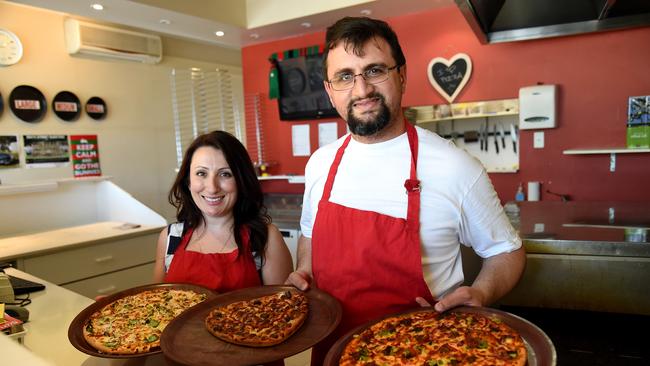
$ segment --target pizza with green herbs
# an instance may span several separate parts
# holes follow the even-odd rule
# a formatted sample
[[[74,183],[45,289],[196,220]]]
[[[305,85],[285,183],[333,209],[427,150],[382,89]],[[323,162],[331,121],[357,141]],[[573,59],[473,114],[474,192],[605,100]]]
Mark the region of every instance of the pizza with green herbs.
[[[160,346],[160,336],[168,323],[184,311],[206,299],[207,295],[190,290],[170,289],[156,289],[142,292],[118,299],[108,304],[92,314],[83,326],[83,335],[88,344],[101,352],[109,354],[138,354],[157,350]]]
[[[438,313],[434,311],[419,311],[391,317],[382,320],[354,335],[344,348],[338,364],[344,366],[359,365],[414,365],[435,366],[462,365],[485,366],[524,366],[527,361],[527,351],[523,340],[517,332],[497,318],[469,312],[452,312]]]

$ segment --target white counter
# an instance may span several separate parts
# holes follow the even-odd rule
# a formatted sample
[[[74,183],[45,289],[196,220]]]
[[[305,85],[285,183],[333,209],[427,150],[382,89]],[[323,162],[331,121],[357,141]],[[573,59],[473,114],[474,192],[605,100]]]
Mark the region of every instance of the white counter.
[[[0,239],[0,261],[14,259],[27,256],[33,256],[50,252],[55,252],[65,249],[70,249],[82,245],[91,245],[103,242],[120,240],[152,233],[157,235],[164,227],[164,225],[137,225],[137,227],[125,227],[126,222],[114,221],[105,221],[36,233]]]

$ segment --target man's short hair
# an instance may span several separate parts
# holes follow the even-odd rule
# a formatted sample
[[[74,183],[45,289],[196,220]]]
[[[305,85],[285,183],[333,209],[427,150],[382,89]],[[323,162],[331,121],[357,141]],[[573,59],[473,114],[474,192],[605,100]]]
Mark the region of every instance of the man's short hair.
[[[382,38],[390,45],[392,55],[397,65],[405,65],[406,61],[400,45],[397,36],[390,26],[385,21],[363,17],[346,17],[339,20],[331,26],[327,28],[325,49],[323,55],[323,76],[324,80],[329,80],[327,74],[327,59],[329,51],[337,46],[340,42],[344,42],[344,46],[346,50],[351,50],[356,56],[363,56],[363,46],[370,40],[374,38]]]

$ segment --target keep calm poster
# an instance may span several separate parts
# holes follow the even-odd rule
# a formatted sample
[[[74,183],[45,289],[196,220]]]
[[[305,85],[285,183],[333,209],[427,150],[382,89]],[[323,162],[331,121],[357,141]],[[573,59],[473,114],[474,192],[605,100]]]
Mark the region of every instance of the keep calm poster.
[[[97,135],[71,135],[70,137],[74,176],[76,178],[95,176],[101,176],[101,172],[99,160],[99,156],[97,140]]]

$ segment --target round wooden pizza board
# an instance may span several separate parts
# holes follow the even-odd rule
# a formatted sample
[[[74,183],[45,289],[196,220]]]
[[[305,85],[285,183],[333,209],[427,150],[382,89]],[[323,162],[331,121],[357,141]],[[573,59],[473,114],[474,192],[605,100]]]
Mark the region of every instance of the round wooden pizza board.
[[[72,321],[68,329],[68,338],[71,344],[80,351],[95,357],[108,358],[116,358],[120,359],[141,357],[153,355],[161,352],[160,348],[149,352],[131,355],[107,354],[99,351],[90,345],[85,339],[83,335],[83,328],[90,316],[94,313],[112,302],[130,295],[134,295],[148,290],[165,289],[191,290],[208,295],[206,301],[208,301],[216,296],[216,292],[200,286],[188,284],[161,283],[141,286],[128,289],[111,295],[101,299],[90,305],[80,312]]]
[[[527,366],[555,366],[557,361],[557,355],[553,344],[549,337],[539,328],[532,323],[516,315],[510,313],[495,309],[483,307],[466,307],[464,306],[448,310],[452,312],[473,313],[495,318],[499,319],[519,333],[524,341],[528,354]],[[393,316],[415,312],[419,312],[436,311],[432,308],[416,308],[409,311],[388,315],[361,325],[351,330],[338,340],[332,347],[325,358],[324,366],[338,366],[341,355],[345,347],[352,337],[380,321]]]
[[[215,298],[198,305],[182,314],[167,325],[161,337],[161,348],[169,363],[184,365],[203,365],[224,366],[262,364],[289,357],[308,349],[331,333],[341,320],[341,307],[337,300],[323,291],[313,288],[305,292],[309,302],[309,312],[307,318],[302,326],[284,342],[270,347],[249,347],[232,344],[221,340],[209,333],[204,322],[211,309],[238,301],[248,300],[295,288],[290,286],[260,286],[235,291],[219,295]]]

